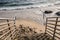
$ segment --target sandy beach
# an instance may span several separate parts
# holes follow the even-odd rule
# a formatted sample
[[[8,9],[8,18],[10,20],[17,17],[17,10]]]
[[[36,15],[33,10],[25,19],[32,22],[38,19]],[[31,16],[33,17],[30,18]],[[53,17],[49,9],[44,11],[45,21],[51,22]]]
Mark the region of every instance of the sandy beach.
[[[40,6],[42,7],[36,7],[32,8],[34,7],[28,8],[26,8],[22,9],[24,8],[20,9],[8,10],[0,10],[0,18],[12,18],[16,17],[16,20],[19,20],[16,22],[20,24],[16,24],[19,26],[21,24],[28,26],[35,27],[39,29],[40,29],[44,30],[42,29],[46,30],[44,28],[46,27],[42,24],[45,22],[46,22],[46,17],[49,17],[56,16],[55,13],[60,10],[57,9],[60,8],[60,7],[53,6],[47,7],[49,6],[44,7]],[[46,10],[50,10],[54,12],[50,14],[45,14],[44,20],[43,17],[43,12]],[[43,26],[42,27],[42,25],[43,25]],[[39,28],[39,27],[40,27],[41,28]]]
[[[0,18],[13,18],[13,20],[15,16],[16,18],[16,26],[18,29],[19,25],[23,25],[24,27],[28,27],[28,26],[34,29],[36,29],[34,30],[38,33],[44,33],[45,31],[45,25],[42,24],[45,23],[46,23],[46,17],[52,17],[56,16],[54,17],[58,16],[55,14],[56,12],[60,11],[59,8],[60,10],[60,7],[53,6],[47,7],[49,6],[44,7],[40,6],[42,7],[31,8],[33,7],[29,8],[26,8],[22,9],[24,8],[20,9],[16,9],[12,10],[14,9],[10,10],[7,10],[3,9],[5,10],[0,10]],[[50,14],[44,14],[45,15],[43,20],[43,15],[44,11],[46,10],[50,10],[54,12]]]
[[[22,25],[27,27],[28,26],[32,28],[37,28],[35,29],[36,31],[36,32],[40,33],[44,33],[45,31],[45,26],[43,24],[44,20],[43,22],[43,15],[41,11],[40,12],[40,8],[26,8],[28,9],[23,9],[19,10],[21,9],[15,10],[4,10],[0,11],[0,17],[3,18],[14,18],[16,15],[16,21],[17,19],[16,24],[16,26],[19,27],[19,25],[24,24]]]

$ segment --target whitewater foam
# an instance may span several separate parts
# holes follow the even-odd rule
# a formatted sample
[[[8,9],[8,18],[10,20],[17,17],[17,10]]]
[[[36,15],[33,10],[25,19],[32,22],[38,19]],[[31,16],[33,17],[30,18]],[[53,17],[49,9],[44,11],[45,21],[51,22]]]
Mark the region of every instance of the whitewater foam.
[[[39,5],[33,5],[25,6],[21,6],[9,7],[1,7],[0,10],[6,10],[4,11],[9,10],[17,10],[26,9],[35,8],[43,6],[44,7],[50,5],[48,4],[41,4]]]

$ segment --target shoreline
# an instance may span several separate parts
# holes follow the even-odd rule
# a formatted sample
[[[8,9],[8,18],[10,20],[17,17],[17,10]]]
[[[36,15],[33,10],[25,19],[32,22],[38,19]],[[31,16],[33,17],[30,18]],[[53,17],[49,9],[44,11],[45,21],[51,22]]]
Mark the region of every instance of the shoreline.
[[[31,8],[29,9],[17,10],[12,10],[0,11],[0,18],[12,18],[16,16],[18,18],[27,19],[34,20],[36,22],[41,23],[42,22],[43,24],[42,18],[39,18],[43,16],[42,15],[40,11],[40,8]],[[41,19],[41,20],[40,21],[40,19]],[[37,20],[38,20],[38,21],[37,22]]]

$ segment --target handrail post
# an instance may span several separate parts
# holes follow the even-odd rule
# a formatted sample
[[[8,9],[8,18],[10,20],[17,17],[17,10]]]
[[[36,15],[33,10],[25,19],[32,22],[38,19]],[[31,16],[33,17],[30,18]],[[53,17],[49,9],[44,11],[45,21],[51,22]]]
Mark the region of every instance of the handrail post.
[[[14,17],[14,26],[16,30],[16,17]]]
[[[47,19],[49,18],[46,18],[45,30],[45,34],[46,34],[47,26]]]
[[[14,18],[14,24],[15,30],[18,30],[16,28],[16,15]],[[16,32],[15,37],[16,39],[17,33],[16,31],[15,31]]]
[[[54,31],[53,36],[53,40],[55,39],[56,28],[57,26],[58,17],[57,16],[56,21]]]
[[[14,26],[16,29],[16,17],[14,17]]]
[[[7,18],[7,21],[9,29],[10,31],[11,29],[9,26],[10,26],[9,21]],[[11,37],[12,36],[12,34],[9,36]],[[11,33],[11,30],[10,32]],[[13,38],[11,38],[11,39],[12,39]]]
[[[10,27],[9,26],[10,26],[9,21],[7,18],[7,21],[8,25],[10,31]]]
[[[14,25],[15,23],[16,17],[14,17]]]

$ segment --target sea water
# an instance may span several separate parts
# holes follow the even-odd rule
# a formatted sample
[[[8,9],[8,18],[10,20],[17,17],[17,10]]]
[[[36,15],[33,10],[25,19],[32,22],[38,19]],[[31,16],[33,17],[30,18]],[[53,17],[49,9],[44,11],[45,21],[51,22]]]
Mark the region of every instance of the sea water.
[[[10,10],[11,9],[27,8],[27,7],[40,7],[40,6],[44,6],[53,3],[55,0],[53,1],[52,0],[0,0],[0,10],[4,9],[4,10],[9,9]],[[56,1],[57,1],[57,0]]]

